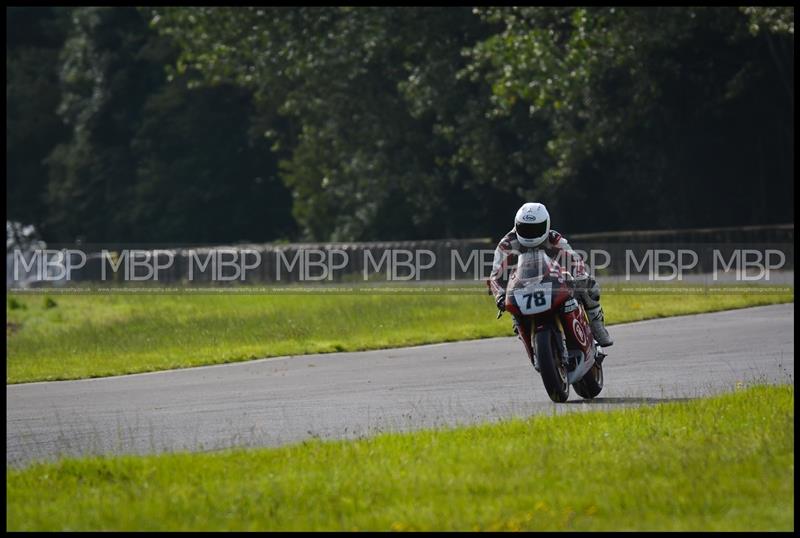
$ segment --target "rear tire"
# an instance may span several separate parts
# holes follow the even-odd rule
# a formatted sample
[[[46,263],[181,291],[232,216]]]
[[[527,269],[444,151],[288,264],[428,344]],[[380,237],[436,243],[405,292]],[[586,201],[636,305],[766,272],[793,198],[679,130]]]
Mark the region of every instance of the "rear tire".
[[[576,393],[584,399],[590,399],[594,398],[602,391],[603,385],[603,372],[602,365],[598,362],[596,360],[590,371],[585,374],[581,380],[573,384]]]
[[[535,334],[536,355],[541,375],[546,390],[552,402],[563,403],[569,398],[569,384],[567,380],[567,371],[561,360],[560,353],[561,345],[558,331],[552,325]]]

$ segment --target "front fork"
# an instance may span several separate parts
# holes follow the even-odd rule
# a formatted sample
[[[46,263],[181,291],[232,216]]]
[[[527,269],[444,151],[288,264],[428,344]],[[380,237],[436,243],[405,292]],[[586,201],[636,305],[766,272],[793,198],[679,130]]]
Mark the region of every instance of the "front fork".
[[[532,343],[531,319],[515,315],[515,319],[519,338],[521,340],[530,360],[532,365],[535,365],[534,353],[535,354]]]
[[[566,362],[568,356],[567,351],[564,328],[558,315],[546,316],[546,319],[515,316],[519,336],[527,353],[532,365],[536,368],[535,353],[535,349],[532,343],[532,337],[534,333],[533,326],[543,327],[548,322],[555,324],[559,334],[561,343],[560,358],[562,362]]]

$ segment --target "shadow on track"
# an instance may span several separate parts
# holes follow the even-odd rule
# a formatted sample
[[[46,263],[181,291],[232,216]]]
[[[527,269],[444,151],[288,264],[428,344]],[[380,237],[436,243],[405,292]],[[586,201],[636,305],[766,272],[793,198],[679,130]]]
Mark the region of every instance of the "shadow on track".
[[[571,404],[596,405],[601,404],[652,404],[676,402],[683,402],[692,400],[692,398],[679,397],[669,398],[634,397],[610,397],[606,398],[602,397],[586,400],[569,400],[564,403]]]

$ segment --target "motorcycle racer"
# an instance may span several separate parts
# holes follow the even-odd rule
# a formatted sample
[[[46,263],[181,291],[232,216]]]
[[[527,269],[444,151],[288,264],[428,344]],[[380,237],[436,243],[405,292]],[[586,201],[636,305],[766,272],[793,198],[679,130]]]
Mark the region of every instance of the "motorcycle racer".
[[[495,250],[492,270],[487,283],[499,309],[504,312],[505,305],[507,278],[512,268],[516,266],[518,253],[540,248],[549,256],[562,262],[574,277],[576,296],[584,305],[593,335],[599,344],[606,347],[614,344],[604,324],[604,314],[599,302],[600,288],[597,282],[590,276],[582,259],[571,247],[563,236],[550,228],[550,216],[545,206],[540,203],[525,203],[520,207],[515,216],[514,228],[501,239]],[[514,317],[514,329],[516,334],[518,320]]]

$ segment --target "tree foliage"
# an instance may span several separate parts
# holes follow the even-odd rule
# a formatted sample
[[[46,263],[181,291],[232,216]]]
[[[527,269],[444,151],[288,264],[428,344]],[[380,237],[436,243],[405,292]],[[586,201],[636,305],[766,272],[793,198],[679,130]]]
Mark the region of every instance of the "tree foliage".
[[[44,161],[55,145],[66,137],[67,133],[56,111],[60,101],[58,85],[59,52],[67,31],[68,13],[58,8],[12,8],[7,14],[7,47],[6,51],[7,95],[6,115],[7,119],[7,217],[12,220],[39,223],[47,210],[44,193],[47,185],[47,171]]]
[[[152,31],[142,13],[134,8],[72,8],[58,56],[57,69],[47,103],[37,100],[38,111],[60,119],[62,136],[31,175],[8,172],[9,190],[35,188],[46,209],[17,218],[35,222],[49,240],[101,242],[131,241],[169,243],[272,239],[290,236],[294,228],[289,215],[290,195],[278,178],[277,159],[263,139],[249,134],[254,108],[252,94],[234,85],[189,90],[185,76],[168,82],[165,67],[174,63],[179,52],[171,40]],[[34,164],[23,156],[10,155],[9,163]],[[29,115],[18,122],[22,128],[35,129]],[[16,86],[26,82],[20,77],[10,77]],[[28,199],[20,194],[16,200]]]
[[[793,220],[793,118],[793,7],[742,7],[574,8],[566,7],[470,8],[392,7],[163,7],[155,8],[70,8],[9,12],[11,20],[60,29],[32,41],[10,37],[7,46],[8,178],[9,212],[38,225],[48,237],[154,241],[225,241],[285,238],[328,240],[400,239],[499,235],[510,227],[512,214],[523,201],[539,199],[550,207],[557,228],[564,232],[785,222]],[[49,57],[36,68],[36,55]]]
[[[766,20],[770,30],[763,36],[770,42],[778,40],[791,51],[793,30],[785,15],[794,9],[783,9],[783,17],[756,7],[741,11],[727,8],[533,8],[490,8],[480,12],[485,20],[502,23],[503,31],[476,45],[471,52],[476,65],[488,66],[495,111],[501,115],[524,101],[531,114],[546,117],[554,134],[545,144],[553,162],[530,195],[554,201],[562,208],[574,204],[584,208],[590,219],[576,218],[582,229],[593,225],[591,207],[603,208],[603,227],[712,225],[767,222],[777,217],[788,221],[792,203],[769,203],[770,189],[792,192],[792,125],[793,94],[781,92],[782,70],[793,66],[791,54],[773,63],[761,37],[749,34],[755,20]]]
[[[294,194],[294,215],[309,239],[408,238],[486,234],[485,225],[474,217],[491,218],[495,209],[485,206],[486,194],[503,201],[502,194],[513,191],[507,183],[495,182],[493,188],[476,191],[470,188],[474,181],[469,169],[452,166],[459,143],[449,132],[465,104],[460,98],[479,104],[481,87],[460,83],[454,76],[463,61],[461,49],[484,35],[485,28],[469,9],[347,8],[201,8],[190,12],[180,8],[159,8],[153,11],[153,26],[177,41],[184,52],[176,66],[175,74],[194,70],[212,84],[228,81],[250,88],[268,112],[284,121],[285,130],[267,129],[264,134],[282,155],[283,178]]]

